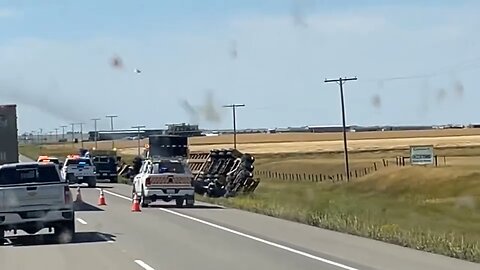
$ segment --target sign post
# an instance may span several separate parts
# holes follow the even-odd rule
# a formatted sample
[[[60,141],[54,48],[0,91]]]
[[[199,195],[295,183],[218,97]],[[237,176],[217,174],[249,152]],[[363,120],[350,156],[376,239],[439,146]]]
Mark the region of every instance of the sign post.
[[[433,145],[412,145],[414,146],[410,146],[410,161],[411,165],[433,165],[434,163],[434,149]]]

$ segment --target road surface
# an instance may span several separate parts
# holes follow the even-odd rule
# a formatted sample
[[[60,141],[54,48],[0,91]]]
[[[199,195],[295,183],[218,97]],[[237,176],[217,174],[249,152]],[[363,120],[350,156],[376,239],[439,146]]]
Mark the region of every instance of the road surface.
[[[75,242],[68,244],[55,244],[47,232],[39,236],[9,236],[9,242],[0,249],[0,269],[47,269],[51,270],[76,269],[113,269],[117,270],[136,269],[156,270],[167,269],[207,269],[211,270],[262,269],[289,270],[293,269],[338,270],[403,270],[407,269],[418,270],[432,269],[439,270],[456,270],[479,269],[480,265],[372,240],[325,230],[305,225],[233,209],[227,209],[212,205],[198,202],[197,206],[191,209],[179,209],[170,204],[160,203],[150,208],[143,208],[141,213],[131,212],[130,187],[122,184],[99,184],[104,190],[108,206],[97,206],[99,189],[81,188],[82,203],[77,205],[77,236]],[[72,192],[77,195],[76,189],[72,187]]]

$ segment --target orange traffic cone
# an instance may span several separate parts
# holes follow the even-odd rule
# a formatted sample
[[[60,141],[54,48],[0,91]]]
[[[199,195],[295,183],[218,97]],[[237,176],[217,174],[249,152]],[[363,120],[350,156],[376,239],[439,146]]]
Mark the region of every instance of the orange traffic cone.
[[[141,212],[139,199],[137,194],[135,193],[132,206],[131,211],[134,212]]]
[[[98,201],[98,205],[100,206],[104,206],[107,205],[106,202],[104,194],[103,189],[100,189],[100,196]]]
[[[77,203],[81,203],[82,201],[81,191],[80,187],[77,187],[77,194],[75,202]]]

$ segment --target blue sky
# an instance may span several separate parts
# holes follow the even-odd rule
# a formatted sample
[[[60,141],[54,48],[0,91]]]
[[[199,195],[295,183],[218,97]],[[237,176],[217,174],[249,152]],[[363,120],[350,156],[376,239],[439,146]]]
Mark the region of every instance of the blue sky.
[[[480,95],[476,78],[480,68],[479,35],[480,17],[475,13],[480,7],[479,1],[317,1],[311,0],[163,1],[107,1],[44,1],[0,0],[0,82],[2,103],[17,103],[19,107],[19,127],[21,131],[42,129],[47,131],[72,122],[85,122],[89,130],[94,125],[90,118],[101,117],[100,128],[108,128],[107,114],[119,114],[115,127],[125,128],[142,123],[150,127],[161,127],[166,123],[195,121],[205,128],[230,128],[232,112],[220,106],[227,103],[244,103],[248,106],[238,111],[238,126],[242,128],[341,124],[338,85],[323,83],[323,79],[357,75],[358,81],[346,83],[347,123],[352,124],[420,124],[480,122],[475,107]],[[124,65],[122,69],[111,68],[110,61],[116,55],[120,56]],[[199,113],[194,117],[184,108],[187,101]],[[133,73],[134,68],[140,69],[142,74]],[[388,79],[404,76],[409,78],[393,80]]]

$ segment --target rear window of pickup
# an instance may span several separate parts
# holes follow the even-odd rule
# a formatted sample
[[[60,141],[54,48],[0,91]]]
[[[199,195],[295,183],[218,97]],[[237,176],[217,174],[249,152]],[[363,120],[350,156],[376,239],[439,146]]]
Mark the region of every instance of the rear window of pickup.
[[[80,165],[91,166],[92,164],[90,159],[86,158],[81,158],[79,159],[71,159],[67,160],[66,164],[67,166],[72,165]]]
[[[54,166],[38,166],[36,167],[12,167],[0,168],[0,186],[11,185],[17,185],[33,183],[44,183],[61,182],[58,172]]]

